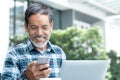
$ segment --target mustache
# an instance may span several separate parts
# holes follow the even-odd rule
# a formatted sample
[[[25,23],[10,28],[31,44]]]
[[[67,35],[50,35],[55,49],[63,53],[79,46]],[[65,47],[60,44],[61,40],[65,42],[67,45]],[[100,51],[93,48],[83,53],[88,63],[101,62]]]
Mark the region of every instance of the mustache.
[[[38,36],[39,35],[34,35],[33,38],[46,38],[47,40],[47,36],[42,36],[44,35]]]

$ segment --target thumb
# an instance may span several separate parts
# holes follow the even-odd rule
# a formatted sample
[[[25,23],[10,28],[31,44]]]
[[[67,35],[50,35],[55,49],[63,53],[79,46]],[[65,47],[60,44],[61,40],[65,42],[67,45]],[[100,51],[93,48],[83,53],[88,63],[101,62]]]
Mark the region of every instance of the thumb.
[[[35,61],[31,62],[29,65],[28,63],[28,68],[30,68],[30,69],[34,67],[37,63],[38,62]]]

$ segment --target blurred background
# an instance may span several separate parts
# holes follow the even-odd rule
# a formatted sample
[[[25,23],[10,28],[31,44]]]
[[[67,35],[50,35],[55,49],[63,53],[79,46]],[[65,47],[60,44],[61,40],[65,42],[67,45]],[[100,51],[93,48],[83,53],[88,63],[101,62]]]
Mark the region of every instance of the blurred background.
[[[120,32],[120,1],[118,0],[1,0],[0,3],[1,7],[0,8],[1,15],[0,13],[0,22],[1,20],[0,27],[1,25],[0,33],[1,37],[0,38],[0,62],[1,68],[0,66],[0,71],[1,73],[4,61],[7,51],[15,45],[23,41],[27,38],[27,35],[24,28],[24,13],[27,7],[31,4],[35,2],[44,4],[54,9],[54,29],[50,39],[52,43],[56,44],[63,48],[67,56],[67,59],[83,60],[88,59],[106,59],[110,58],[112,61],[110,65],[111,65],[106,76],[106,80],[120,80],[120,73],[119,69],[120,63],[120,36],[119,38]]]

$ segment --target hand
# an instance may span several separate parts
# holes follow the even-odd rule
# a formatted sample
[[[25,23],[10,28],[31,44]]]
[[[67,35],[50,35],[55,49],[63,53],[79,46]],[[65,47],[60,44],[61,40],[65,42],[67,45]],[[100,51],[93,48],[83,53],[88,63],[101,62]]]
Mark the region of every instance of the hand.
[[[44,64],[36,66],[37,64],[37,62],[33,61],[35,62],[32,62],[30,63],[25,71],[25,76],[26,76],[28,80],[39,80],[41,78],[47,78],[49,76],[50,72],[49,64]]]

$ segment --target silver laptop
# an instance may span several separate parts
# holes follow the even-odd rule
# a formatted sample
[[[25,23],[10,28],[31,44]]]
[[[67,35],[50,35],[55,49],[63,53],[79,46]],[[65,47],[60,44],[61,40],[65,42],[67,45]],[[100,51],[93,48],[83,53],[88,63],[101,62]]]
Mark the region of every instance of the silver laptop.
[[[62,67],[60,72],[60,76],[62,80],[104,80],[105,78],[105,77],[107,70],[109,63],[110,65],[110,60],[65,60],[67,61],[63,61]]]

